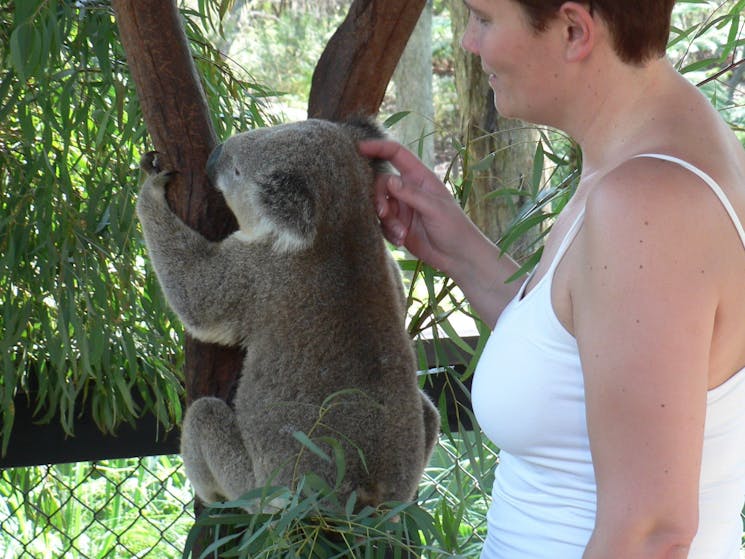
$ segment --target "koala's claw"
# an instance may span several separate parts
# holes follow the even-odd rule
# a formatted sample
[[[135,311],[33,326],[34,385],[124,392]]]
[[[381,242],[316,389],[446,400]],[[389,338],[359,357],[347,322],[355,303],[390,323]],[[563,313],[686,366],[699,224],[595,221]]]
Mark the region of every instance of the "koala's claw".
[[[146,174],[151,175],[159,173],[161,171],[158,159],[159,152],[155,151],[150,151],[142,154],[140,161],[140,167]]]
[[[159,152],[155,151],[150,151],[142,154],[140,161],[140,168],[148,175],[148,183],[156,190],[163,192],[165,187],[177,171],[166,170],[162,170],[159,161]]]

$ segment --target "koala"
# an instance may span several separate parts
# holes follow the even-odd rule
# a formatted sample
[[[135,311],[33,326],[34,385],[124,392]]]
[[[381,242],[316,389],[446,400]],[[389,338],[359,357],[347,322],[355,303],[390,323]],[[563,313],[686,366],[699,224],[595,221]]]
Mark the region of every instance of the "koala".
[[[440,424],[438,411],[418,387],[413,349],[404,325],[405,301],[400,272],[385,245],[374,208],[374,180],[385,164],[364,159],[356,150],[357,141],[385,136],[372,120],[360,119],[339,124],[315,119],[235,134],[213,150],[206,171],[236,217],[240,229],[220,242],[208,241],[178,219],[168,206],[163,192],[171,173],[159,169],[149,154],[140,163],[148,175],[139,194],[137,210],[149,256],[168,303],[192,335],[205,342],[243,346],[245,357],[232,406],[215,397],[199,397],[187,408],[182,428],[181,449],[187,476],[204,503],[237,499],[248,491],[268,484],[294,486],[304,474],[315,473],[338,491],[342,503],[355,491],[359,506],[412,499],[437,439]],[[338,480],[335,460],[327,461],[298,440],[300,431],[331,457],[340,449],[344,454],[343,479]]]

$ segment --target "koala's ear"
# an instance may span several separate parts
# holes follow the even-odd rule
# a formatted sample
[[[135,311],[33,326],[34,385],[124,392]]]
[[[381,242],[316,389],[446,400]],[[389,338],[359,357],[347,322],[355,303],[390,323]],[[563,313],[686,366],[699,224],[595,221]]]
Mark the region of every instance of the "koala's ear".
[[[260,202],[269,219],[281,229],[279,233],[286,232],[295,237],[299,243],[304,244],[311,241],[315,233],[317,204],[316,197],[306,178],[298,172],[276,170],[268,174],[258,177],[259,197]]]
[[[385,139],[387,135],[381,125],[370,116],[356,115],[347,119],[343,125],[349,132],[356,144],[360,141],[376,139]],[[383,173],[390,172],[391,168],[389,164],[382,160],[373,159],[369,161],[372,168],[376,175]]]

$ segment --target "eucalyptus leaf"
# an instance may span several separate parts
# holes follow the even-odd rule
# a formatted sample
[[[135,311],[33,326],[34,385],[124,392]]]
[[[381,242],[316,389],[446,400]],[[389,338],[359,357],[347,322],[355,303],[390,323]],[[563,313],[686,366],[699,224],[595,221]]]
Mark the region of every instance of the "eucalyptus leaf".
[[[311,451],[311,452],[325,461],[330,462],[332,461],[331,457],[326,453],[314,442],[308,437],[308,435],[300,431],[296,431],[292,433],[293,437],[297,440],[306,448]]]

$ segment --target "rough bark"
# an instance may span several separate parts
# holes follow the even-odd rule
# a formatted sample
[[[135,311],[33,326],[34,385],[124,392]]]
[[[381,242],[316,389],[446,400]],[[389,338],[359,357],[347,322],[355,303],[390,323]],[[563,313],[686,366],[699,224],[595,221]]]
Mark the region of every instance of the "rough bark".
[[[217,140],[212,126],[206,101],[181,22],[176,4],[173,0],[155,2],[148,0],[113,0],[113,6],[130,71],[136,87],[146,125],[163,167],[178,171],[168,188],[168,201],[175,213],[187,224],[209,239],[219,240],[238,228],[235,220],[220,194],[209,183],[204,170],[207,159]],[[210,394],[228,398],[241,367],[242,352],[238,349],[205,344],[187,335],[185,342],[185,375],[187,404],[197,397]]]
[[[309,117],[339,120],[351,114],[377,114],[385,94],[386,88],[410,35],[427,0],[354,0],[345,19],[330,40],[317,65],[313,75],[308,108]]]

